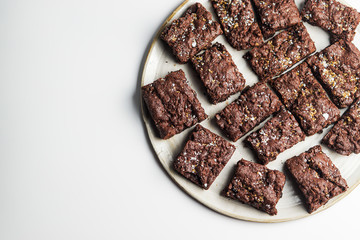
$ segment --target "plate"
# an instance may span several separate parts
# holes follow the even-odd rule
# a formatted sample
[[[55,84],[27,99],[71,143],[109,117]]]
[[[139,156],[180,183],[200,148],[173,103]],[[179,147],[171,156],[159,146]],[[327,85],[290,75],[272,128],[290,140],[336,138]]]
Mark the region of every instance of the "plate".
[[[206,206],[222,214],[239,219],[260,222],[282,222],[307,217],[330,207],[351,192],[360,182],[360,155],[341,156],[322,145],[323,150],[332,160],[348,183],[349,187],[348,191],[332,199],[324,206],[313,213],[309,214],[299,196],[299,192],[292,185],[291,181],[287,181],[284,187],[282,197],[277,204],[278,214],[274,216],[269,215],[242,203],[224,197],[219,194],[228,184],[237,161],[243,158],[247,160],[256,161],[255,157],[249,148],[244,147],[243,142],[247,135],[234,143],[236,150],[231,159],[211,186],[209,190],[203,190],[174,171],[172,167],[172,162],[180,152],[192,128],[186,130],[167,140],[160,139],[146,109],[141,105],[143,117],[150,140],[161,164],[173,180],[188,194]],[[213,15],[214,19],[217,19],[212,8],[210,1],[186,0],[168,17],[157,33],[152,43],[143,67],[141,86],[148,84],[172,71],[183,69],[190,85],[197,93],[200,102],[209,116],[201,125],[224,137],[212,119],[214,115],[239,96],[239,94],[232,95],[227,101],[213,105],[209,103],[195,71],[189,63],[185,64],[177,63],[169,48],[159,39],[159,35],[168,23],[181,16],[188,7],[196,2],[201,2]],[[331,127],[331,125],[321,133],[307,138],[302,142],[280,154],[275,161],[268,163],[267,168],[283,171],[285,161],[290,158],[301,153],[318,144]],[[238,51],[230,46],[222,34],[213,41],[223,43],[231,54],[234,61],[245,78],[247,86],[255,84],[259,80],[242,57],[246,51]],[[329,45],[329,35],[320,28],[304,23],[316,46],[318,52]],[[300,10],[304,3],[304,0],[297,0],[296,3]],[[359,48],[359,37],[353,43]],[[263,125],[265,121],[253,130],[255,131]]]

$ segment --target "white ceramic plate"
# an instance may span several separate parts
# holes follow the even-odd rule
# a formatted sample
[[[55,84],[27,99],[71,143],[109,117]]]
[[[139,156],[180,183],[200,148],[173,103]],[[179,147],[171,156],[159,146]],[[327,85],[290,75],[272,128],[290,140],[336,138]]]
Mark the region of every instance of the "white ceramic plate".
[[[149,116],[142,106],[144,120],[151,142],[160,162],[171,177],[184,191],[206,206],[220,213],[239,219],[261,222],[276,222],[287,221],[309,216],[299,196],[299,192],[295,191],[290,181],[286,182],[283,192],[283,196],[277,204],[278,214],[274,217],[239,202],[223,197],[219,194],[228,183],[236,162],[242,158],[247,160],[256,161],[255,157],[249,149],[243,146],[243,140],[246,136],[234,143],[237,148],[233,156],[212,185],[209,190],[203,190],[181,176],[172,169],[172,163],[183,147],[191,128],[167,140],[163,140],[159,138]],[[189,64],[178,64],[170,51],[159,38],[159,34],[168,23],[181,16],[188,7],[196,2],[200,2],[215,16],[210,1],[206,0],[186,0],[171,14],[159,30],[153,41],[143,68],[143,72],[141,86],[148,84],[172,71],[183,69],[191,87],[198,93],[198,97],[209,118],[201,123],[205,127],[224,137],[212,120],[214,115],[239,96],[239,93],[233,96],[225,102],[214,105],[210,105],[194,69]],[[321,211],[331,206],[351,192],[360,182],[360,155],[341,156],[323,146],[323,150],[340,170],[342,175],[347,181],[349,188],[347,192],[334,198],[316,212]],[[283,171],[285,161],[294,155],[298,155],[313,146],[319,144],[324,135],[330,130],[331,126],[319,134],[309,137],[292,148],[280,154],[277,159],[266,166],[272,169]],[[230,46],[223,35],[214,40],[225,45],[232,56],[240,71],[244,75],[247,85],[252,85],[259,80],[242,57],[246,51],[238,51]],[[321,29],[305,23],[306,28],[314,41],[318,52],[329,45],[329,35]],[[295,0],[300,10],[305,0]],[[360,43],[355,41],[354,43],[358,48]],[[262,127],[265,121],[256,128]]]

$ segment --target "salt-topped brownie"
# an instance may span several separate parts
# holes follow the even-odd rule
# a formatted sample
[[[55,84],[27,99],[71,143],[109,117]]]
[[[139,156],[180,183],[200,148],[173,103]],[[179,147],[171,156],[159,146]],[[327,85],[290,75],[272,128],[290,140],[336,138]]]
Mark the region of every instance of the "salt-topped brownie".
[[[264,83],[258,83],[244,90],[238,99],[227,106],[220,112],[215,115],[215,119],[217,124],[229,139],[236,141],[259,124],[272,114],[278,111],[282,105],[281,102],[274,92]]]
[[[243,89],[245,84],[245,80],[243,76],[239,71],[237,67],[233,61],[230,53],[226,50],[225,46],[219,43],[215,43],[213,46],[201,52],[193,57],[192,60],[193,65],[198,73],[206,89],[206,91],[211,103],[215,104],[222,101],[226,100],[229,96],[238,92]]]
[[[161,37],[170,47],[173,53],[180,63],[186,63],[187,61],[201,50],[210,46],[212,41],[219,35],[222,34],[220,24],[215,21],[213,21],[211,13],[206,10],[200,3],[196,3],[187,9],[183,16],[175,20],[162,32]]]
[[[211,0],[212,4],[219,19],[224,33],[227,39],[231,46],[238,50],[248,49],[253,47],[258,46],[263,43],[263,37],[260,29],[255,19],[255,14],[254,14],[250,0]]]
[[[186,80],[185,73],[181,70],[170,73],[163,78],[158,79],[152,83],[142,87],[142,96],[161,138],[167,139],[189,127],[193,126],[197,123],[202,121],[207,118],[206,114],[200,103],[194,90],[191,89]]]
[[[320,131],[324,128],[338,120],[340,116],[340,111],[328,97],[321,85],[315,78],[311,70],[305,61],[302,64],[277,78],[272,79],[269,83],[275,90],[284,104],[292,113],[297,119],[306,135],[310,136]]]
[[[306,0],[304,7],[301,12],[303,20],[308,22],[313,25],[318,26],[327,31],[332,35],[333,41],[343,39],[351,42],[354,38],[355,30],[358,25],[360,21],[360,13],[358,13],[356,9],[347,6],[337,1],[333,0]]]
[[[274,35],[275,32],[284,29],[288,28],[297,24],[301,22],[300,14],[298,9],[294,1],[295,0],[251,0],[254,2],[255,8],[259,16],[259,19],[262,32],[265,38],[268,38]]]
[[[358,90],[360,78],[360,52],[353,43],[340,40],[314,55],[307,59],[308,64],[312,69],[316,78],[321,82],[325,89],[329,94],[330,97],[339,108],[343,108],[349,106],[360,95]]]
[[[188,179],[203,189],[208,189],[230,159],[235,150],[235,147],[224,139],[207,129],[198,124],[191,133],[184,148],[175,161],[173,165],[175,170]]]
[[[272,170],[263,165],[242,159],[237,163],[234,175],[228,186],[223,190],[223,195],[232,199],[238,200],[242,203],[247,204],[255,208],[265,212],[271,215],[276,215],[277,211],[276,206],[279,200],[282,196],[282,192],[286,179],[284,174],[277,170]]]
[[[360,99],[357,99],[351,106],[347,111],[341,118],[325,136],[322,141],[326,145],[338,153],[344,155],[349,155],[352,153],[356,153],[356,154],[360,153]]]
[[[260,46],[254,48],[245,54],[244,57],[249,63],[254,72],[259,76],[261,80],[268,79],[278,75],[292,66],[316,50],[315,45],[307,31],[304,25],[300,23],[287,30],[280,33]]]
[[[271,161],[275,160],[278,155],[282,152],[290,148],[299,142],[305,140],[305,135],[301,129],[298,123],[292,114],[287,110],[283,109],[272,118],[266,122],[264,126],[257,131],[252,133],[246,138],[246,142],[256,154],[260,162],[265,165]]]
[[[311,213],[315,211],[320,207],[324,205],[332,198],[346,191],[348,187],[346,180],[342,178],[339,169],[335,166],[327,155],[323,153],[320,144],[311,148],[298,156],[288,159],[285,164],[305,198],[308,212]]]

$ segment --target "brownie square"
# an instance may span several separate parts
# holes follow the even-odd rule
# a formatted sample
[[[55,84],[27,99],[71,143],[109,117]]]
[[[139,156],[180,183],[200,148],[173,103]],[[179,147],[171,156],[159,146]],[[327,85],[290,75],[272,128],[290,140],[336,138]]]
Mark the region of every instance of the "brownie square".
[[[311,213],[315,211],[320,207],[324,205],[332,198],[346,191],[348,187],[345,179],[343,179],[338,168],[334,165],[328,156],[322,152],[321,146],[318,145],[311,148],[298,156],[288,159],[285,164],[305,198],[308,212]]]
[[[338,40],[342,39],[346,40],[350,42],[354,39],[355,31],[360,21],[360,15],[356,9],[349,7],[334,0],[306,0],[304,7],[301,12],[303,20],[308,22],[313,25],[318,26],[330,33],[332,37]],[[334,40],[331,41],[335,42]]]
[[[256,154],[260,162],[265,165],[271,161],[275,160],[278,155],[282,152],[290,148],[299,142],[305,140],[305,135],[301,129],[298,123],[292,114],[287,110],[283,109],[272,118],[266,122],[264,126],[257,131],[252,133],[246,138],[246,142]]]
[[[243,89],[245,84],[245,80],[243,76],[239,71],[237,67],[233,61],[230,53],[226,50],[225,46],[219,43],[215,43],[213,46],[198,54],[193,57],[192,60],[193,65],[198,73],[206,89],[207,94],[211,103],[215,104],[221,102],[225,100],[231,95],[237,93]]]
[[[261,80],[267,79],[278,75],[292,66],[316,50],[315,45],[307,31],[304,25],[300,23],[287,30],[280,33],[260,46],[253,49],[245,54],[244,57],[248,62],[255,73],[259,76]]]
[[[186,80],[185,73],[181,70],[170,73],[163,78],[158,79],[152,83],[142,87],[142,96],[161,138],[167,139],[189,127],[193,126],[197,123],[202,121],[207,118],[207,116],[198,99],[194,90],[191,89]]]
[[[351,106],[347,111],[341,118],[325,136],[322,141],[326,145],[338,153],[344,155],[349,155],[352,153],[356,153],[356,154],[360,153],[360,99],[357,99]]]
[[[208,189],[230,159],[235,150],[235,147],[224,139],[207,129],[198,124],[194,129],[186,143],[185,147],[174,162],[173,166],[176,171],[203,189]]]
[[[277,211],[276,206],[279,200],[282,196],[282,192],[286,179],[284,174],[277,170],[272,170],[263,165],[242,159],[237,163],[234,175],[228,186],[223,190],[223,195],[232,199],[238,200],[242,203],[247,204],[255,208],[263,211],[271,215],[276,215]]]
[[[292,113],[295,116],[306,135],[310,136],[320,131],[324,128],[338,120],[340,117],[340,111],[332,102],[328,97],[321,85],[315,78],[311,70],[306,62],[304,62],[290,71],[277,78],[271,80],[269,83],[273,87],[280,97],[284,104]]]
[[[248,49],[253,47],[258,46],[263,43],[263,37],[260,29],[255,19],[255,14],[254,14],[250,0],[211,0],[212,4],[219,19],[224,33],[227,39],[231,46],[238,50]]]
[[[175,20],[162,32],[161,37],[170,47],[177,60],[181,63],[186,63],[187,61],[201,50],[210,46],[212,41],[219,35],[222,34],[220,24],[212,20],[212,15],[200,3],[196,3],[187,9],[183,16]]]
[[[215,115],[215,121],[229,139],[236,141],[259,124],[272,114],[280,109],[282,105],[281,102],[274,92],[264,83],[258,83],[253,86],[244,90],[238,99],[227,106],[220,112]]]
[[[360,78],[360,52],[352,43],[341,40],[333,44],[316,54],[307,59],[308,64],[312,69],[315,76],[322,84],[332,100],[340,109],[351,105],[356,98],[360,95],[358,90]]]
[[[265,38],[268,38],[274,35],[275,32],[279,30],[288,28],[297,24],[301,22],[300,14],[298,9],[294,1],[295,0],[251,0],[254,2],[255,8],[259,16],[259,19],[262,32]]]

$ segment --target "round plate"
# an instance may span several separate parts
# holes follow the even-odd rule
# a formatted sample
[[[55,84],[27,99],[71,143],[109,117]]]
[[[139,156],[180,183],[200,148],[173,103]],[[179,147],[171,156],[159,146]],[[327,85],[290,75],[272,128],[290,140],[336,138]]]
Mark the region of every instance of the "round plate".
[[[313,215],[307,212],[299,196],[299,192],[292,185],[291,181],[287,181],[283,190],[283,195],[277,205],[278,212],[277,216],[271,216],[249,206],[236,201],[225,198],[219,194],[229,182],[234,167],[237,161],[243,158],[247,160],[256,161],[255,157],[249,149],[244,147],[243,140],[246,136],[234,143],[236,150],[231,159],[211,186],[209,190],[203,190],[175,172],[172,167],[172,162],[180,152],[185,143],[186,139],[192,128],[186,130],[167,140],[163,140],[158,137],[157,132],[147,111],[142,104],[143,116],[150,140],[161,164],[175,182],[187,193],[206,206],[218,212],[238,219],[261,222],[277,222],[293,220]],[[196,2],[201,2],[213,15],[216,20],[210,1],[188,0],[180,5],[166,20],[159,30],[153,41],[143,68],[141,87],[148,84],[172,71],[183,69],[190,85],[197,93],[199,99],[209,118],[200,124],[223,137],[224,136],[212,121],[214,115],[239,96],[239,94],[235,94],[226,101],[215,105],[210,104],[206,96],[195,71],[189,63],[185,64],[177,63],[169,48],[159,39],[160,33],[169,22],[181,16],[188,7]],[[331,206],[351,192],[360,182],[360,155],[342,156],[330,150],[323,146],[323,150],[332,160],[348,183],[349,187],[347,192],[332,199],[324,206],[314,213],[321,211]],[[275,161],[268,163],[267,168],[283,171],[285,161],[294,155],[298,155],[313,146],[319,144],[324,135],[330,130],[331,126],[321,133],[307,138],[290,149],[280,154]],[[214,40],[225,45],[239,69],[246,79],[246,84],[251,86],[259,80],[242,57],[246,51],[237,51],[229,45],[222,34]],[[315,42],[318,52],[329,45],[329,35],[320,28],[304,23],[311,37]],[[295,1],[300,9],[303,5],[303,0]],[[264,120],[255,130],[264,125]],[[359,42],[354,42],[355,46],[360,47]]]

